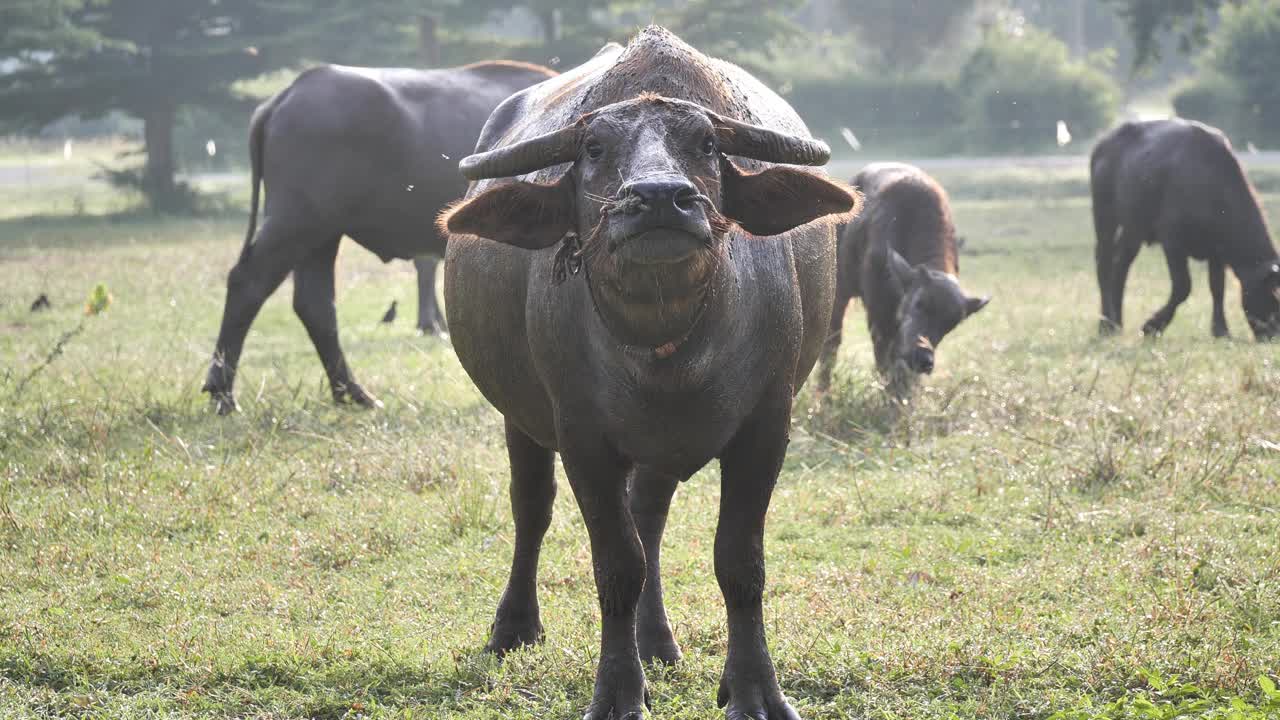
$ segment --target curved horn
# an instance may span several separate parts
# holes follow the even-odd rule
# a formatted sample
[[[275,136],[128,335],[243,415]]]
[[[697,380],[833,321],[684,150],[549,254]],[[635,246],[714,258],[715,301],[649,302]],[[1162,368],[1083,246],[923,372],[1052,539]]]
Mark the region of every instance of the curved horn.
[[[592,112],[572,125],[522,142],[466,157],[459,164],[460,171],[469,181],[521,175],[577,159],[581,131]],[[719,115],[694,104],[687,103],[708,115],[715,127],[720,150],[726,154],[772,163],[800,165],[823,165],[830,160],[830,149],[824,142],[779,132]],[[687,102],[663,98],[664,102],[681,103]]]
[[[721,151],[728,154],[771,163],[818,166],[826,164],[830,158],[830,148],[823,141],[786,134],[708,112],[714,125]]]
[[[518,176],[577,159],[581,122],[516,144],[468,156],[459,163],[459,170],[469,180],[475,181],[483,179]]]

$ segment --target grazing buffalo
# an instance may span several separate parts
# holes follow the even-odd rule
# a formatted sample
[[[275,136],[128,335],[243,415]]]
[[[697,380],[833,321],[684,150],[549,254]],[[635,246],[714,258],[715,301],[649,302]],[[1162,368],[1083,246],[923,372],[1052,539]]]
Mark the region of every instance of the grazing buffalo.
[[[426,71],[323,66],[306,71],[286,89],[257,108],[250,125],[252,196],[250,223],[243,250],[229,277],[225,308],[215,353],[204,387],[222,415],[236,409],[232,386],[245,337],[263,302],[292,270],[294,282],[293,307],[308,331],[325,368],[335,400],[373,406],[377,401],[355,382],[339,344],[334,302],[334,265],[340,239],[344,234],[385,260],[417,258],[419,273],[419,325],[429,332],[443,329],[434,291],[435,260],[424,255],[443,255],[444,239],[434,228],[435,217],[446,205],[464,195],[466,184],[456,171],[457,160],[471,151],[490,112],[510,94],[555,75],[552,70],[522,63],[488,62],[452,69]],[[268,187],[262,226],[256,229],[260,181]]]
[[[969,297],[957,281],[958,265],[957,240],[947,193],[935,180],[920,169],[906,164],[886,163],[867,166],[852,181],[866,196],[864,213],[840,230],[837,272],[837,291],[819,377],[820,388],[827,388],[841,338],[845,311],[850,298],[862,297],[878,369],[889,381],[890,391],[901,397],[910,390],[918,374],[933,372],[936,349],[944,337],[962,321],[985,307],[990,299]]]
[[[1127,123],[1109,133],[1098,143],[1091,156],[1091,184],[1095,228],[1097,273],[1102,303],[1101,333],[1109,334],[1122,327],[1124,290],[1130,266],[1143,244],[1162,244],[1172,281],[1171,298],[1142,326],[1144,335],[1158,335],[1169,325],[1178,307],[1191,293],[1188,258],[1207,260],[1213,305],[1212,332],[1217,338],[1229,335],[1223,307],[1225,268],[1229,265],[1241,284],[1244,313],[1257,340],[1269,339],[1280,333],[1280,262],[1252,187],[1225,136],[1217,128],[1178,119]]]
[[[493,113],[474,155],[460,163],[465,176],[480,182],[440,220],[449,233],[445,265],[446,308],[456,355],[486,398],[505,416],[516,539],[510,580],[499,604],[488,648],[500,654],[542,636],[536,590],[536,562],[555,494],[553,455],[559,452],[590,537],[602,622],[601,655],[587,720],[640,718],[647,702],[642,660],[675,661],[680,655],[663,607],[658,553],[668,507],[677,484],[716,458],[722,473],[722,498],[714,552],[715,572],[727,606],[728,651],[718,697],[731,718],[795,719],[778,685],[765,640],[761,606],[764,580],[763,532],[766,510],[786,452],[792,398],[820,354],[834,287],[835,224],[857,208],[856,192],[800,165],[822,165],[830,154],[786,103],[740,67],[704,56],[662,28],[650,27],[624,48],[611,44],[582,66],[513,96]]]

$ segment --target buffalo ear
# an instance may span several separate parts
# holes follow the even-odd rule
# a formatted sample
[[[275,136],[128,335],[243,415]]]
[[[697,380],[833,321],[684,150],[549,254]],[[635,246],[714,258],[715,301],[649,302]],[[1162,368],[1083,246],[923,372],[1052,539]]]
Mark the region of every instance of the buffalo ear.
[[[893,248],[888,248],[886,258],[887,265],[890,272],[904,288],[911,286],[915,278],[917,268],[914,267]]]
[[[837,216],[837,221],[848,221],[861,209],[861,196],[856,190],[811,172],[788,166],[775,166],[757,173],[746,173],[726,159],[722,164],[723,213],[749,233],[760,236],[778,235],[825,216]]]
[[[437,220],[438,228],[445,234],[469,234],[528,250],[539,250],[554,245],[575,226],[574,198],[572,185],[567,175],[553,184],[547,184],[519,181],[497,185],[471,198],[460,201],[445,209]]]
[[[966,299],[966,316],[971,315],[985,308],[991,299],[988,295],[987,297],[976,298],[972,297]]]

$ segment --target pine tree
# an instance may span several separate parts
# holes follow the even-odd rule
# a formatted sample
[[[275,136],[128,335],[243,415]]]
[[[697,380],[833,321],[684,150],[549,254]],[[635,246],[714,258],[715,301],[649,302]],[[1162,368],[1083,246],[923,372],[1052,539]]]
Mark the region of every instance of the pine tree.
[[[32,128],[71,114],[92,117],[117,109],[143,120],[146,163],[137,182],[154,208],[165,210],[181,205],[186,194],[175,183],[173,132],[176,113],[183,107],[221,108],[251,104],[232,89],[236,81],[300,63],[305,58],[352,62],[368,57],[380,61],[397,54],[413,58],[413,23],[434,4],[411,0],[6,0],[0,11],[0,56],[18,59],[16,70],[0,76],[0,122]]]

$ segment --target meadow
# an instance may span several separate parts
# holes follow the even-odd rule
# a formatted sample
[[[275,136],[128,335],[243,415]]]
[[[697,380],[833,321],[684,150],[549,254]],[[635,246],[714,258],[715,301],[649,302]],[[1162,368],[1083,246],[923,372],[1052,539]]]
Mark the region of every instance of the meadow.
[[[356,377],[386,404],[377,412],[334,407],[307,335],[291,311],[289,282],[266,304],[248,340],[238,385],[241,413],[216,418],[199,392],[221,313],[226,273],[239,250],[245,224],[241,186],[224,212],[184,219],[148,217],[106,190],[70,185],[0,192],[0,718],[572,718],[589,702],[598,646],[598,621],[587,536],[567,484],[562,481],[539,578],[546,643],[500,662],[480,652],[509,566],[512,539],[501,418],[476,392],[446,343],[413,332],[414,277],[409,263],[384,264],[350,242],[340,253],[338,314]],[[1144,340],[1135,330],[1166,298],[1169,281],[1159,251],[1147,248],[1134,267],[1122,336],[1099,340],[1089,207],[1081,169],[938,171],[953,191],[965,245],[960,274],[969,291],[994,296],[991,305],[948,337],[910,412],[895,420],[878,387],[860,305],[851,305],[834,390],[823,399],[804,389],[796,405],[790,451],[768,518],[766,625],[783,689],[808,720],[998,718],[1056,719],[1280,718],[1280,346],[1254,344],[1240,310],[1238,284],[1228,280],[1230,340],[1212,340],[1205,266],[1193,267],[1194,291],[1163,338]],[[664,548],[667,605],[684,661],[647,670],[656,717],[683,720],[721,718],[714,701],[726,643],[723,606],[711,566],[719,479],[713,466],[677,492]],[[86,317],[84,301],[98,282],[113,296],[106,313]],[[1260,179],[1272,223],[1280,223],[1280,193]],[[393,298],[403,306],[398,324],[376,322]],[[43,291],[53,310],[33,315],[27,306]]]

